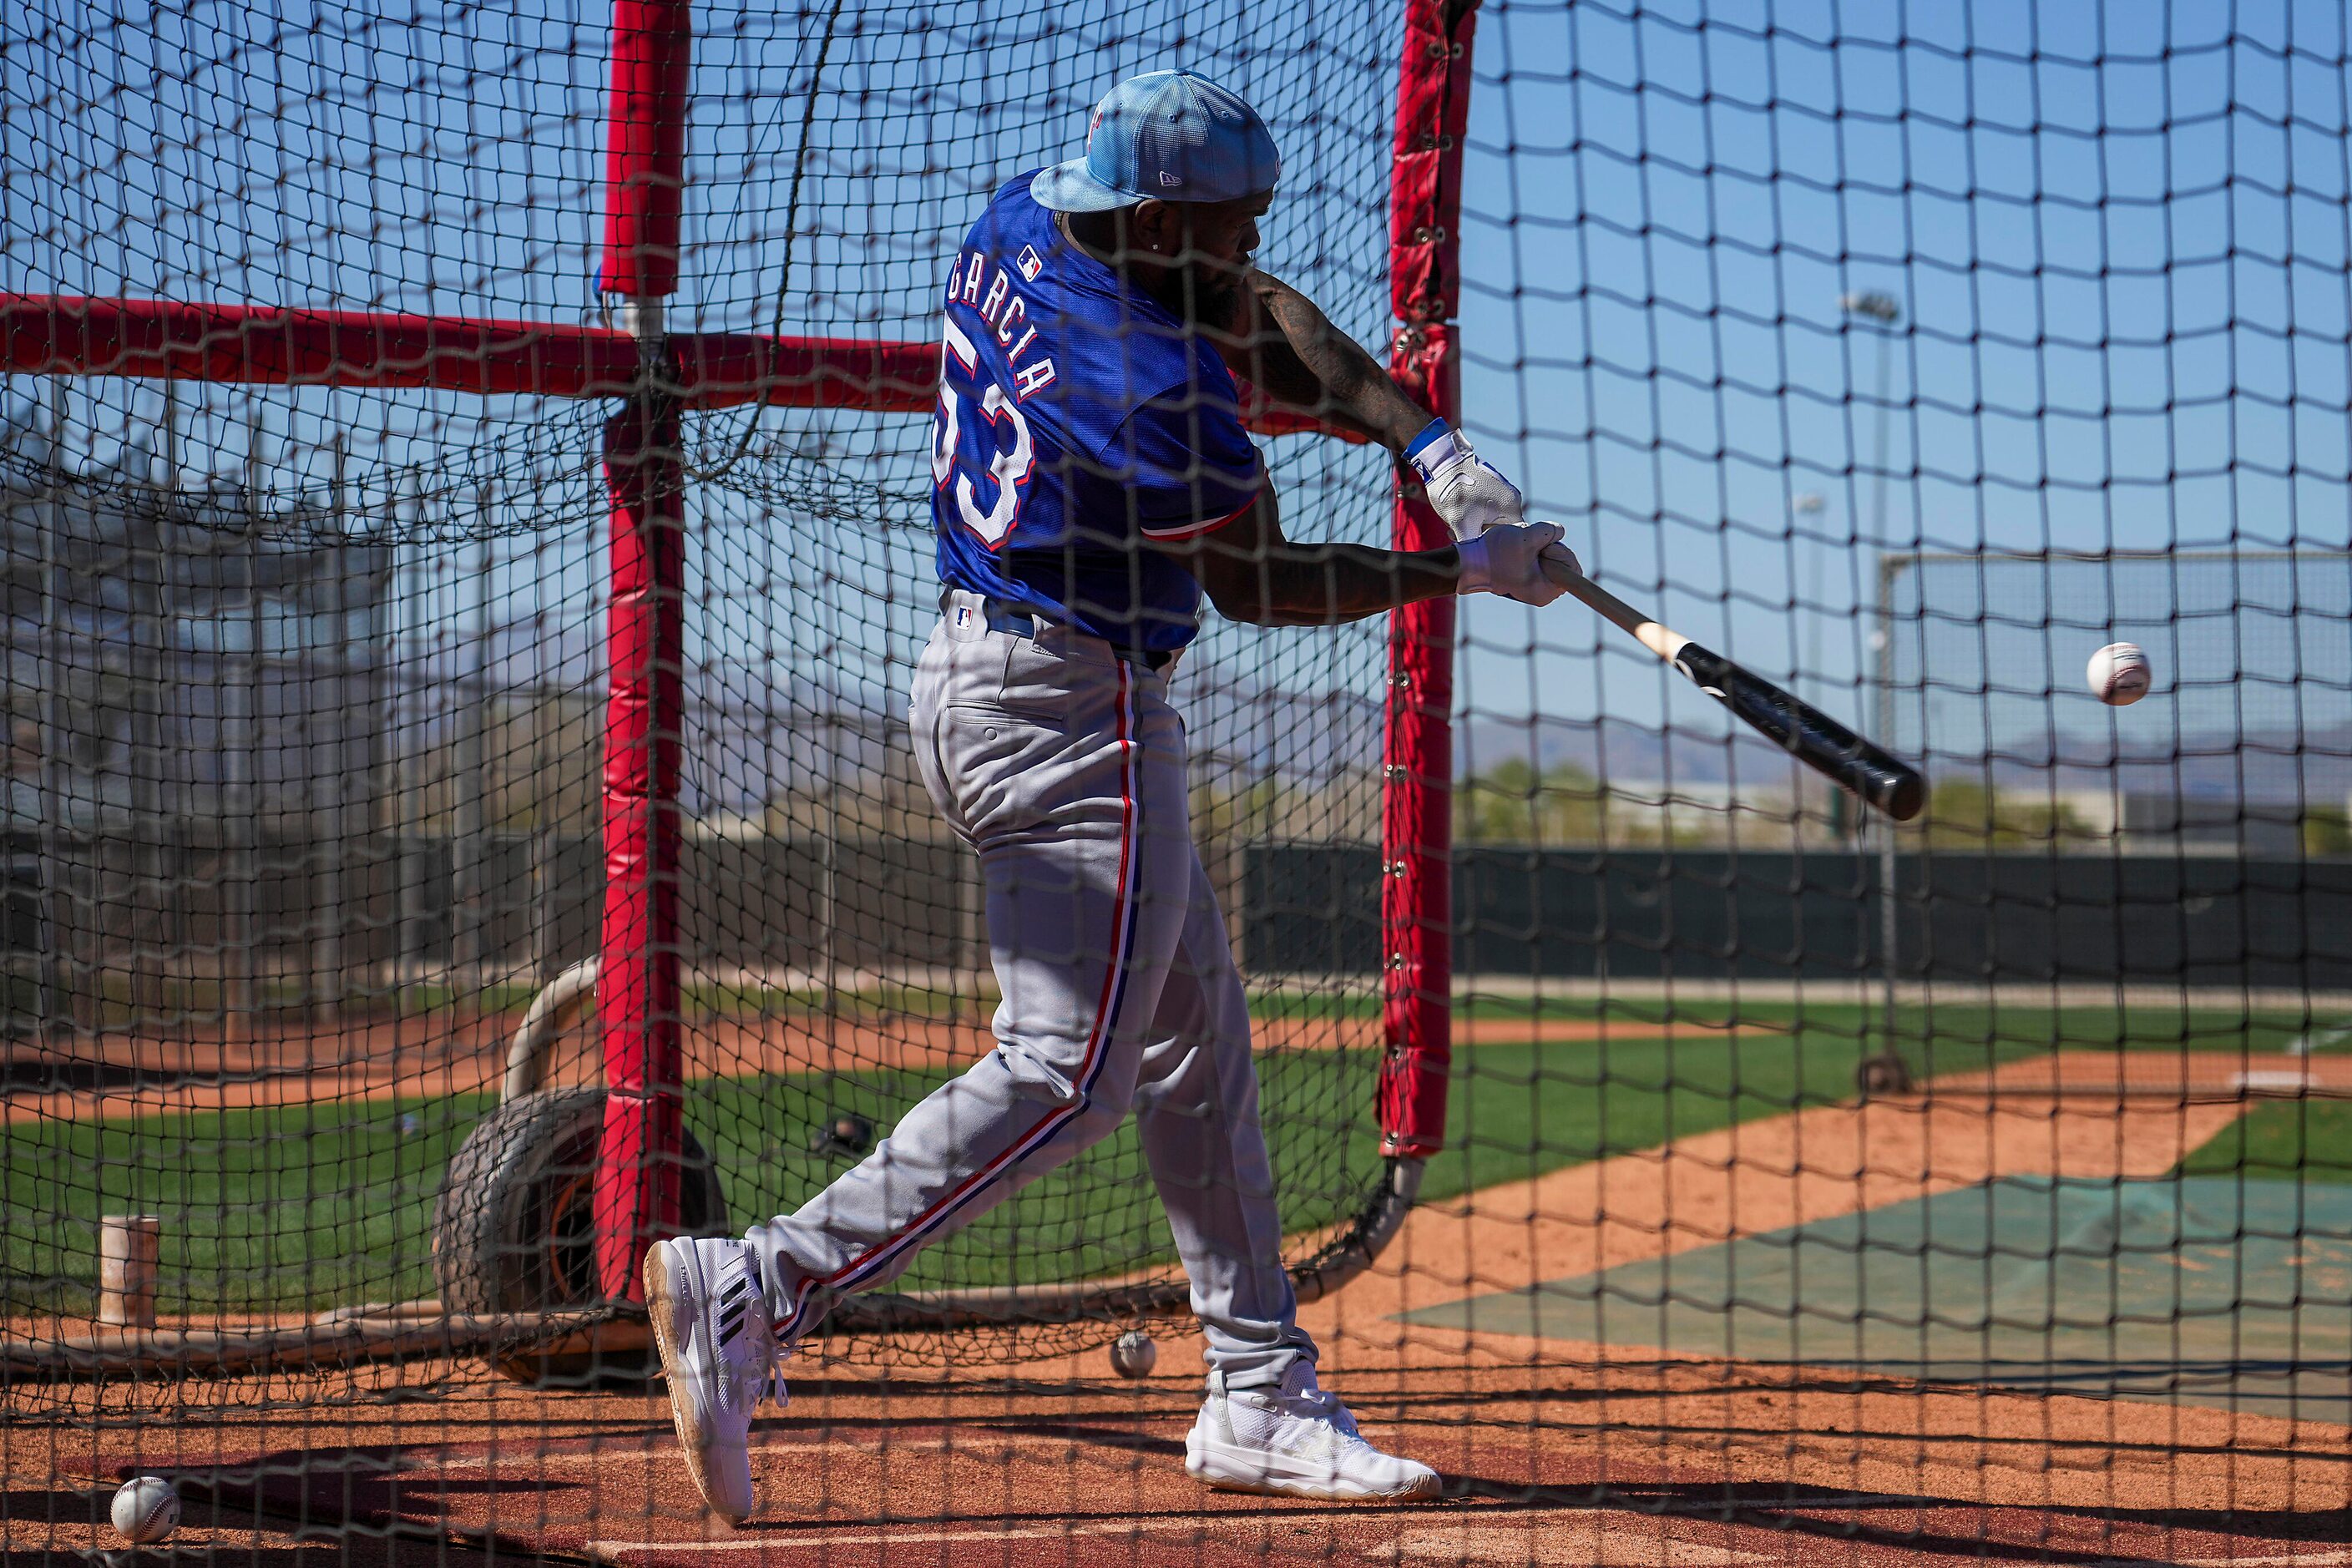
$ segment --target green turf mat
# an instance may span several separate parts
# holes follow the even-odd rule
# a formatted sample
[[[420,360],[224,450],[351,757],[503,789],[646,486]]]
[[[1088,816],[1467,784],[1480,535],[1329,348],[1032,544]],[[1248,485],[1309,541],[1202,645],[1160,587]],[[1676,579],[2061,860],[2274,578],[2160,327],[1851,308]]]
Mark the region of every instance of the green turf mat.
[[[1409,1321],[1544,1337],[2059,1393],[2188,1403],[2342,1423],[2352,1419],[2352,1189],[2199,1177],[2115,1182],[2010,1178],[1510,1292],[1472,1298],[1411,1314]]]

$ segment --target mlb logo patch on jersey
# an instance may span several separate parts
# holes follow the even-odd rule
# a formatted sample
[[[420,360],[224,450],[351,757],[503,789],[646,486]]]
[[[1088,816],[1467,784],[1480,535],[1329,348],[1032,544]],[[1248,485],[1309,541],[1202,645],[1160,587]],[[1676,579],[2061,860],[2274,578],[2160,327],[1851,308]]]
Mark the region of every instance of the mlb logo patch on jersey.
[[[1042,271],[1043,262],[1034,247],[1024,246],[1018,255],[1016,264],[1018,269],[1025,280],[1034,282]]]

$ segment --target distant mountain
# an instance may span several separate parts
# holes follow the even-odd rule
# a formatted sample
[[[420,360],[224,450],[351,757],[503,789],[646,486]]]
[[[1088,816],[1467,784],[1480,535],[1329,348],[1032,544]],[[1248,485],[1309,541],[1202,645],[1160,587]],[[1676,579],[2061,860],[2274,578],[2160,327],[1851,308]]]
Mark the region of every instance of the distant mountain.
[[[2310,800],[2341,803],[2352,796],[2352,723],[2303,733],[2250,731],[2244,735],[2211,731],[2120,747],[2103,756],[2073,735],[2061,749],[2043,742],[1979,757],[1939,752],[1927,760],[1928,773],[1978,777],[1988,764],[1997,787],[2034,791],[2117,790],[2123,794],[2173,795],[2277,804]],[[1668,782],[1702,790],[1784,791],[1795,763],[1761,738],[1745,731],[1729,736],[1659,730],[1615,720],[1581,721],[1539,718],[1531,723],[1475,718],[1456,727],[1454,741],[1457,774],[1464,777],[1487,772],[1506,759],[1523,759],[1543,769],[1570,764],[1612,784],[1653,794]]]
[[[1542,769],[1571,765],[1613,784],[1637,782],[1654,786],[1669,782],[1716,791],[1733,784],[1760,791],[1787,789],[1793,762],[1764,738],[1744,731],[1726,735],[1658,730],[1619,720],[1570,720],[1539,716],[1530,722],[1475,718],[1455,728],[1456,774],[1467,776],[1486,772],[1507,759],[1523,759]]]
[[[831,675],[782,675],[751,664],[690,665],[687,674],[690,792],[733,808],[752,808],[775,781],[826,766],[871,770],[904,724],[910,669],[850,654]],[[2126,725],[2110,733],[2073,729],[2008,737],[1987,756],[1939,752],[1927,759],[1930,774],[1978,777],[1988,765],[1998,787],[2026,790],[2100,790],[2284,803],[2304,798],[2340,802],[2352,795],[2352,721],[2296,734],[2256,728],[2150,737]],[[1240,774],[1277,775],[1309,788],[1379,766],[1383,716],[1377,686],[1356,678],[1312,690],[1266,685],[1264,675],[1212,657],[1181,670],[1175,692],[1198,763]],[[1475,716],[1455,725],[1453,746],[1457,776],[1481,774],[1513,758],[1547,769],[1568,765],[1640,794],[1662,794],[1668,784],[1701,793],[1786,793],[1796,765],[1753,731],[1665,731],[1614,718],[1507,720]],[[406,652],[402,668],[418,688],[482,679],[494,691],[534,687],[601,700],[606,677],[602,617],[500,625],[484,644],[451,637],[435,648]]]

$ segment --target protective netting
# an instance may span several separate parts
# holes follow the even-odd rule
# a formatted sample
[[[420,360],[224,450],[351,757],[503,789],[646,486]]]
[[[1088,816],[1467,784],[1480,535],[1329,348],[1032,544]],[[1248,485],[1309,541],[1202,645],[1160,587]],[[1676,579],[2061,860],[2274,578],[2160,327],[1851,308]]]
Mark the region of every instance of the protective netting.
[[[2084,834],[2158,829],[2152,819],[2103,821],[2093,796],[2217,802],[2207,826],[2279,820],[2299,826],[2312,809],[2339,812],[2352,791],[2352,560],[2338,551],[2250,548],[2099,553],[1891,553],[1879,565],[1891,651],[1884,684],[1895,737],[1909,755],[1948,756],[1958,766],[1989,763],[2000,785],[2052,791],[2082,812]],[[2095,651],[2119,642],[2143,647],[2156,675],[2147,694],[2125,712],[2098,703],[2084,673]]]
[[[2341,1539],[2352,1406],[2352,317],[2346,19],[2325,4],[1861,6],[1786,0],[1325,0],[958,7],[825,2],[695,10],[682,240],[666,326],[729,360],[685,398],[680,957],[689,1219],[734,1227],[801,1202],[990,1037],[976,870],[931,811],[904,734],[912,664],[936,611],[924,467],[939,269],[1001,179],[1075,149],[1102,90],[1132,71],[1191,64],[1245,94],[1275,126],[1287,169],[1261,258],[1379,353],[1411,268],[1465,427],[1615,593],[1920,764],[1933,799],[1899,829],[1823,784],[1636,643],[1577,608],[1465,600],[1452,658],[1450,845],[1398,841],[1390,626],[1263,633],[1211,617],[1174,689],[1191,731],[1194,826],[1246,976],[1292,1261],[1342,1227],[1385,1176],[1374,1085],[1403,1060],[1391,889],[1433,858],[1451,873],[1451,1101],[1414,1209],[1374,1269],[1304,1316],[1373,1436],[1447,1468],[1471,1509],[1297,1526],[1318,1555],[1386,1562],[2263,1561]],[[1199,1394],[1183,1352],[1141,1385],[1015,1361],[1107,1341],[1116,1292],[1178,1281],[1159,1199],[1125,1131],[918,1260],[906,1291],[1104,1287],[1080,1321],[840,1336],[788,1367],[804,1403],[760,1428],[761,1473],[808,1532],[717,1541],[641,1397],[525,1392],[483,1369],[571,1377],[600,1289],[589,1200],[602,1045],[593,1017],[554,1010],[538,1119],[486,1151],[517,1028],[604,942],[611,558],[604,423],[636,385],[635,316],[598,297],[613,16],[596,6],[331,11],[275,0],[177,10],[30,3],[1,22],[0,571],[5,574],[5,1101],[0,1372],[12,1413],[106,1416],[0,1425],[0,1460],[112,1483],[206,1405],[238,1443],[168,1448],[219,1496],[315,1527],[631,1561],[765,1542],[803,1552],[1170,1555],[1202,1563],[1284,1552],[1289,1528],[1209,1513],[1171,1462]],[[1392,473],[1382,453],[1307,435],[1263,440],[1292,536],[1385,542]],[[530,1289],[452,1290],[436,1197],[530,1146],[551,1152],[514,1246]],[[341,312],[307,322],[204,315],[173,353],[85,332],[60,296]],[[153,1216],[158,1333],[90,1321],[148,1232],[107,1217]],[[2114,708],[2085,690],[2085,659],[2119,640],[2147,650],[2152,692]],[[175,1356],[173,1329],[284,1330],[251,1363]],[[748,342],[853,345],[756,387]],[[451,1318],[553,1305],[575,1310],[447,1342]],[[139,1373],[67,1384],[54,1374],[128,1347]],[[304,385],[241,382],[301,346]]]
[[[2339,550],[2217,549],[1885,553],[1877,563],[1876,612],[1886,640],[1866,697],[1882,730],[1942,775],[1937,799],[1924,821],[1901,835],[1891,912],[1892,978],[2267,992],[2282,997],[2342,991],[2352,979],[2352,949],[2342,937],[2347,810],[2352,806],[2352,559]],[[2119,643],[2143,649],[2152,676],[2146,695],[2122,709],[2103,704],[2089,688],[2088,665],[2096,651]]]
[[[192,1327],[434,1297],[431,1209],[450,1155],[497,1099],[507,1039],[537,990],[598,950],[606,510],[599,433],[609,400],[99,375],[11,377],[7,484],[13,789],[10,1310],[74,1317],[92,1310],[103,1214],[163,1218],[158,1311]],[[735,1226],[798,1206],[922,1092],[985,1051],[992,994],[972,858],[939,821],[916,775],[904,723],[911,667],[936,615],[925,403],[917,413],[743,407],[687,414],[682,946],[688,1127],[711,1156]],[[23,293],[592,325],[607,16],[436,10],[389,17],[279,6],[32,15],[10,68],[10,285]],[[1264,257],[1375,346],[1385,317],[1387,134],[1399,27],[1382,7],[1142,6],[1101,18],[1052,5],[966,20],[920,5],[698,12],[681,292],[668,302],[670,329],[936,342],[940,268],[997,184],[1069,152],[1107,87],[1146,64],[1189,63],[1249,94],[1301,168]],[[1182,668],[1201,847],[1239,928],[1257,845],[1377,841],[1383,625],[1328,637],[1214,626]],[[1381,1171],[1369,1104],[1378,1036],[1377,976],[1306,954],[1270,964],[1260,1008],[1267,1125],[1299,1247],[1353,1215]],[[921,1259],[907,1289],[1171,1279],[1172,1249],[1135,1146],[1124,1134]],[[1391,484],[1385,456],[1308,436],[1266,445],[1292,527],[1302,534],[1384,540]],[[929,1353],[977,1356],[1108,1336],[1102,1327],[929,1342]],[[557,1043],[555,1083],[596,1081],[594,1030],[573,1028]],[[1372,929],[1377,908],[1331,907],[1314,917],[1349,942]],[[554,1266],[576,1300],[594,1294],[578,1237]]]

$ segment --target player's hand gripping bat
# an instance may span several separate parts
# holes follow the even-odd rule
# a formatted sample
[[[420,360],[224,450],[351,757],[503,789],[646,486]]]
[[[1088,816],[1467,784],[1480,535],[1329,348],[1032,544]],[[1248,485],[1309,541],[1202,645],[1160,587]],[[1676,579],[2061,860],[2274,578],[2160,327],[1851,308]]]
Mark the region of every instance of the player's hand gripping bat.
[[[1766,680],[1633,608],[1580,574],[1565,553],[1548,548],[1540,558],[1547,578],[1626,632],[1728,708],[1735,715],[1802,763],[1899,822],[1916,817],[1927,801],[1927,786],[1919,773],[1879,746]]]

